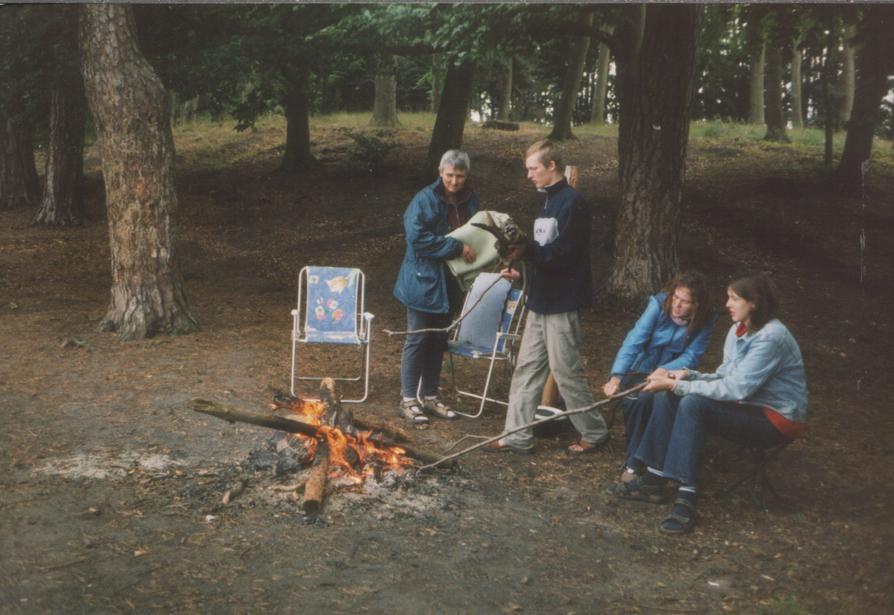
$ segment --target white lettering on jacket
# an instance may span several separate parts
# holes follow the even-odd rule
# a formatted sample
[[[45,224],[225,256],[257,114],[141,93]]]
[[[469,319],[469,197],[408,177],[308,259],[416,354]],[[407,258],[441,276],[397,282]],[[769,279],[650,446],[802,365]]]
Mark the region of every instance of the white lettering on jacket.
[[[534,239],[539,245],[544,246],[554,241],[558,235],[558,222],[556,218],[537,218],[534,223]]]

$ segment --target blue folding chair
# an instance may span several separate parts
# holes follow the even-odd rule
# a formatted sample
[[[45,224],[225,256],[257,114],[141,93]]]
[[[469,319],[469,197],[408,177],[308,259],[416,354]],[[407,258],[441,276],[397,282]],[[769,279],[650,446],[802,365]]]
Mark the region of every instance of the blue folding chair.
[[[306,266],[299,271],[298,284],[297,307],[291,311],[293,319],[291,362],[291,394],[295,395],[296,380],[318,380],[327,376],[336,380],[363,383],[363,397],[356,399],[343,399],[342,403],[361,403],[368,397],[372,314],[365,311],[365,276],[361,270],[354,268],[345,268]],[[330,374],[316,375],[301,375],[297,374],[298,344],[325,344],[358,346],[360,356],[360,374],[356,376],[341,377]]]
[[[519,345],[521,326],[524,314],[524,289],[513,288],[509,280],[501,279],[498,273],[482,273],[475,280],[466,297],[462,311],[462,320],[453,337],[448,343],[448,355],[454,389],[457,394],[480,400],[478,411],[474,414],[455,411],[460,415],[475,419],[482,414],[486,401],[508,406],[508,402],[487,396],[492,379],[495,364],[499,361],[512,368]],[[482,393],[460,389],[456,383],[454,356],[463,357],[472,361],[488,360],[488,368]]]

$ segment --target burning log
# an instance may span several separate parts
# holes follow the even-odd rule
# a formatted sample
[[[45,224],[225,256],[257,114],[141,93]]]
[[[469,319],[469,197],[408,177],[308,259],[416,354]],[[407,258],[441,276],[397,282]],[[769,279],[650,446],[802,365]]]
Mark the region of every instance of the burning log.
[[[329,449],[328,444],[324,441],[318,447],[314,462],[305,485],[304,498],[302,506],[305,513],[310,516],[316,516],[321,508],[327,481],[329,465]]]
[[[228,405],[206,399],[192,399],[187,405],[191,410],[225,420],[231,423],[237,422],[251,424],[291,433],[298,433],[310,437],[316,437],[319,432],[319,427],[308,423],[271,415],[245,412]]]
[[[192,399],[187,405],[191,410],[225,420],[231,423],[240,422],[291,433],[296,433],[312,438],[320,437],[320,427],[306,422],[268,414],[262,414],[242,411],[232,406],[211,400],[199,399]],[[398,446],[403,449],[406,455],[426,463],[433,463],[442,457],[428,451],[418,449],[398,441],[389,439],[372,437],[371,440],[383,446]],[[354,417],[355,426],[375,424],[375,421],[363,420]],[[395,434],[404,437],[400,430],[395,430]]]
[[[319,400],[301,399],[277,393],[275,399],[276,409],[291,411],[289,416],[267,415],[247,412],[213,401],[194,399],[187,404],[192,410],[221,418],[230,422],[241,422],[270,428],[296,435],[277,439],[275,443],[276,455],[286,454],[285,459],[298,471],[312,461],[311,469],[305,475],[303,509],[310,519],[316,517],[322,506],[328,479],[337,479],[344,484],[358,485],[370,478],[380,481],[388,475],[392,481],[414,463],[407,455],[429,464],[439,460],[439,455],[411,449],[403,444],[397,445],[367,431],[358,431],[353,413],[342,406],[333,379],[325,378],[321,383]],[[225,505],[238,495],[238,490],[230,490],[224,496]],[[280,460],[275,461],[276,473],[280,468]],[[299,453],[296,464],[295,453]]]
[[[373,439],[387,445],[393,445],[397,443],[407,442],[411,440],[410,434],[405,430],[399,427],[390,425],[374,416],[359,417],[353,414],[352,419],[353,427],[360,431],[369,431],[374,433]],[[271,407],[275,410],[293,413],[299,410],[304,401],[299,398],[278,390],[274,390],[274,402]]]

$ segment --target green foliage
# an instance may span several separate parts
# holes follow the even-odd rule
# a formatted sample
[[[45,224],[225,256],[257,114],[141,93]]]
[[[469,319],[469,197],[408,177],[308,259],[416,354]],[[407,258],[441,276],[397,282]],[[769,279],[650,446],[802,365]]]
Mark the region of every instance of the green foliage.
[[[750,62],[746,22],[742,14],[742,7],[737,5],[711,5],[706,7],[702,30],[700,34],[697,79],[693,101],[693,118],[744,120],[747,116],[749,100],[748,81]]]
[[[50,86],[55,76],[61,71],[79,70],[77,48],[77,6],[54,7],[44,6],[0,5],[0,114],[11,113],[33,123],[44,119]]]

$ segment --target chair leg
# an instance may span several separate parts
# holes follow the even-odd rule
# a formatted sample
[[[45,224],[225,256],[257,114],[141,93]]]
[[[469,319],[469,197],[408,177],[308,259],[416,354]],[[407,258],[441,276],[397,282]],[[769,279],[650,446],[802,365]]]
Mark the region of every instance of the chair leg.
[[[295,332],[293,329],[292,336],[291,361],[290,380],[290,394],[294,397],[296,394],[295,390],[296,360],[296,351]]]
[[[730,486],[720,491],[720,495],[727,495],[733,492],[746,483],[750,483],[751,500],[756,509],[765,512],[769,511],[766,500],[766,492],[769,491],[777,500],[779,496],[768,475],[767,468],[769,463],[785,448],[785,444],[772,449],[748,449],[751,456],[752,466],[749,472]]]
[[[470,418],[479,418],[483,413],[485,404],[489,401],[497,401],[497,403],[503,403],[496,400],[489,400],[487,394],[492,377],[496,358],[496,343],[492,354],[483,391],[480,396],[459,390],[456,386],[454,376],[454,389],[459,394],[472,396],[474,398],[480,398],[480,404],[477,412],[473,414],[454,410],[458,415]],[[450,359],[452,364],[452,354]]]

